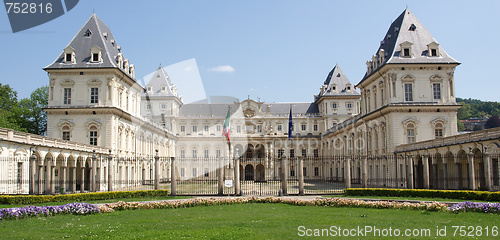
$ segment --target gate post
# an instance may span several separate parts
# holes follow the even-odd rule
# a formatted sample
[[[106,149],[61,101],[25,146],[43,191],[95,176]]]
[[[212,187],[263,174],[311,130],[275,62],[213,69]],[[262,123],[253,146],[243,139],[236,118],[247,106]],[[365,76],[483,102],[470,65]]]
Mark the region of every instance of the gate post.
[[[113,166],[113,158],[111,154],[108,156],[108,191],[113,191],[113,175],[114,171]],[[109,150],[110,152],[111,153],[111,150]]]
[[[160,164],[158,152],[158,150],[156,150],[155,161],[155,169],[154,171],[155,175],[154,184],[155,190],[159,190],[159,182],[160,178],[159,174]]]
[[[281,163],[282,165],[282,174],[281,178],[282,188],[282,194],[283,196],[287,196],[287,182],[288,164],[288,159],[285,155],[284,157],[283,155]]]
[[[241,195],[240,184],[240,167],[239,158],[237,155],[234,159],[235,164],[234,165],[234,172],[235,190],[235,195],[237,196]]]
[[[345,169],[344,167],[345,174],[344,172],[345,180],[344,178],[345,184],[345,188],[351,188],[351,166],[350,161],[351,161],[350,157],[347,157],[345,161]]]
[[[299,195],[303,196],[304,194],[304,182],[303,165],[303,157],[301,156],[299,157],[298,158],[298,167],[297,172],[298,170],[299,189]]]
[[[30,195],[34,195],[35,193],[35,181],[36,163],[36,156],[33,151],[33,153],[30,157],[30,162],[29,160],[30,166],[29,183],[29,193]]]
[[[173,196],[176,196],[176,168],[175,157],[171,157],[171,194],[169,195]]]
[[[223,195],[224,195],[223,191],[224,187],[224,175],[223,177],[224,170],[223,159],[222,161],[219,157],[218,159],[218,167],[217,171],[218,185],[218,195],[222,196]]]

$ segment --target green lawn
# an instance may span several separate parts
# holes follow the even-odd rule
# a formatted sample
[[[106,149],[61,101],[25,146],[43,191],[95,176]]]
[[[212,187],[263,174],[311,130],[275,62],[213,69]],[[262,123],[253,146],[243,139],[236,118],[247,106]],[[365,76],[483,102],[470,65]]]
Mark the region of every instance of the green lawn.
[[[333,197],[348,198],[369,199],[373,199],[394,200],[408,200],[427,201],[448,202],[463,202],[467,201],[476,202],[487,202],[489,201],[473,200],[456,199],[436,198],[430,198],[410,197],[404,197],[374,196],[359,196],[339,195],[330,195],[328,196],[322,196],[325,197]]]
[[[157,201],[173,199],[184,199],[191,198],[193,197],[185,196],[159,196],[157,197],[152,197],[130,198],[126,198],[110,199],[104,200],[86,201],[82,201],[84,202],[93,204],[102,203],[112,203],[120,201],[129,202],[150,201]],[[66,202],[49,202],[43,203],[31,204],[29,205],[36,206],[52,206],[63,205],[65,204],[75,202],[73,201],[68,201]],[[0,208],[1,208],[23,207],[21,205],[0,204]]]
[[[293,239],[300,238],[298,233],[305,233],[306,229],[328,229],[332,226],[348,229],[369,226],[381,230],[391,228],[394,233],[397,228],[403,235],[406,229],[429,229],[430,237],[404,238],[406,239],[430,239],[436,237],[436,227],[442,228],[447,227],[446,236],[438,239],[453,239],[454,230],[451,226],[479,226],[483,228],[481,239],[499,239],[491,236],[493,227],[500,228],[500,215],[473,213],[456,214],[439,212],[427,212],[407,210],[320,207],[310,206],[294,206],[282,204],[240,204],[176,209],[133,210],[86,216],[64,215],[17,220],[0,221],[0,239],[50,239],[54,238],[113,239],[229,239]],[[373,233],[365,234],[369,237],[357,236],[351,239],[386,239],[387,237],[373,237]],[[490,237],[485,237],[487,226]],[[301,232],[297,229],[304,225]],[[337,239],[345,239],[337,235]],[[477,236],[478,232],[471,233]],[[392,239],[402,239],[402,237]]]

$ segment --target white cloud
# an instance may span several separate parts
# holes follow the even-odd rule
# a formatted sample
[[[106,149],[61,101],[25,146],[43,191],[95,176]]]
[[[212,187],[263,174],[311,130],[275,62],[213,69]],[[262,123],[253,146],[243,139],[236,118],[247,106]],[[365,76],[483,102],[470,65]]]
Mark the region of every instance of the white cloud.
[[[209,70],[207,71],[218,72],[224,72],[228,73],[236,71],[235,70],[232,66],[228,65],[219,65],[219,66],[207,69]]]

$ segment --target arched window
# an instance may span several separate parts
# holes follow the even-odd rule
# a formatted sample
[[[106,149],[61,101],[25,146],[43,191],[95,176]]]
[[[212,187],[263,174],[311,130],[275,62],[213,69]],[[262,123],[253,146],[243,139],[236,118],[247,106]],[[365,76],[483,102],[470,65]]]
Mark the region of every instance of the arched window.
[[[417,142],[416,141],[415,132],[415,125],[412,123],[408,123],[406,126],[407,142],[408,144]]]
[[[98,130],[96,126],[91,126],[89,129],[89,144],[92,145],[99,145],[97,144],[98,138]]]
[[[71,137],[71,133],[70,128],[69,126],[63,126],[62,129],[62,140],[69,141],[70,141]]]
[[[435,138],[442,138],[443,136],[443,124],[439,122],[435,124],[434,132]]]

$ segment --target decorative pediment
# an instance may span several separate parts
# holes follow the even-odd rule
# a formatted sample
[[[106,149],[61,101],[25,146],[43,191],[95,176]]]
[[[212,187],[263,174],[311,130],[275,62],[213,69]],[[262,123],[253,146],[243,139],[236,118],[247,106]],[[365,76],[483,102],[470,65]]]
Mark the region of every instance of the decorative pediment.
[[[405,74],[402,78],[401,76],[401,81],[406,82],[415,81],[416,78],[412,75],[408,74],[406,76]]]
[[[61,81],[61,85],[73,85],[76,83],[72,80],[66,79],[68,80],[65,80]]]
[[[88,121],[86,124],[85,122],[85,126],[89,129],[91,129],[89,128],[93,126],[97,127],[98,131],[99,130],[102,124],[99,121],[95,120],[92,120]]]
[[[432,126],[432,127],[436,127],[436,124],[440,123],[443,127],[447,124],[447,121],[445,119],[439,118],[437,118],[435,119],[430,122]]]
[[[407,125],[411,123],[415,125],[419,122],[415,119],[413,118],[409,118],[403,121],[402,122],[402,123],[406,129],[407,126],[409,126]]]
[[[254,110],[249,107],[250,108],[246,108],[243,112],[245,117],[250,118],[255,116],[256,115]]]
[[[439,82],[437,81],[442,81],[444,79],[441,75],[437,74],[434,75],[433,74],[430,78],[430,81]]]
[[[57,125],[60,131],[61,130],[62,132],[62,128],[66,126],[70,128],[71,131],[75,125],[72,121],[68,120],[64,120],[64,119],[60,121]]]
[[[86,83],[89,85],[101,85],[102,83],[102,81],[95,79],[91,79],[93,80],[90,80]]]

